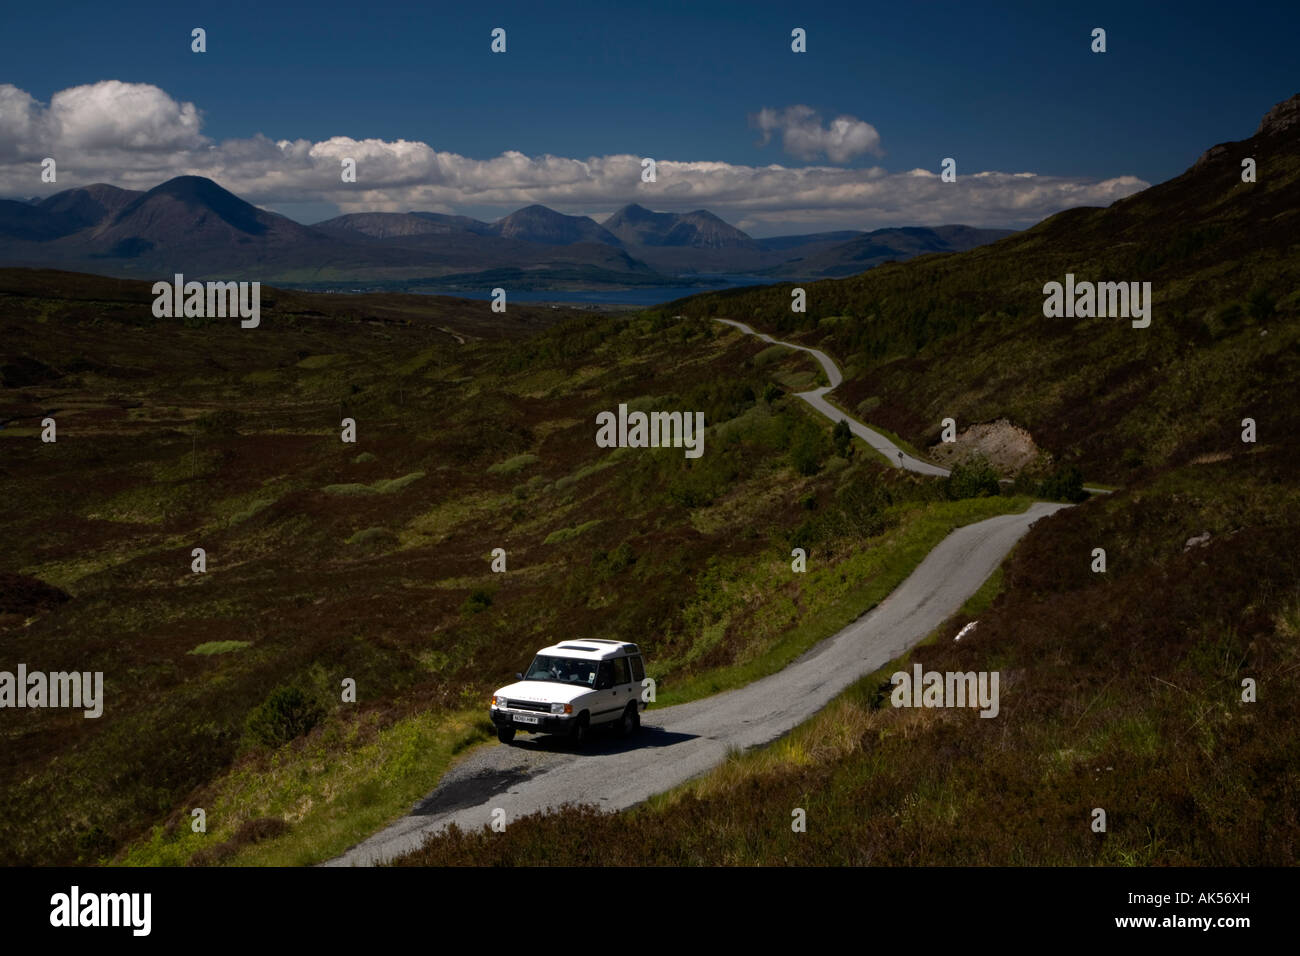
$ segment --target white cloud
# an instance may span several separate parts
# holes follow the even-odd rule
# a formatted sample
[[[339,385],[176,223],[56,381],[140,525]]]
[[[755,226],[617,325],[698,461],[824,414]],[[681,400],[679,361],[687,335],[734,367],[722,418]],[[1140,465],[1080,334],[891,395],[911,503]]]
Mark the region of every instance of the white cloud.
[[[1102,181],[993,171],[959,175],[956,183],[941,183],[935,171],[919,170],[891,173],[879,167],[852,169],[828,165],[750,166],[711,161],[658,160],[656,184],[641,183],[641,156],[615,154],[582,159],[508,151],[488,159],[471,158],[417,141],[332,137],[320,141],[272,139],[262,135],[214,142],[200,133],[201,114],[192,103],[179,103],[157,87],[109,81],[57,92],[47,108],[16,87],[0,84],[0,195],[33,196],[96,182],[146,190],[175,175],[205,175],[256,205],[335,203],[343,212],[427,210],[445,212],[499,210],[497,215],[536,201],[566,212],[604,216],[627,201],[659,210],[682,211],[704,208],[758,235],[826,229],[964,223],[980,226],[1025,226],[1074,205],[1106,205],[1148,185],[1129,175]],[[854,126],[858,121],[846,118],[799,143],[817,143],[833,159],[878,143],[878,136]],[[58,184],[40,184],[39,160],[47,155],[58,159]],[[357,160],[357,184],[341,183],[340,162],[345,156]]]
[[[51,99],[48,115],[61,145],[67,148],[88,150],[105,149],[132,151],[161,151],[203,148],[208,142],[199,132],[201,122],[198,110],[192,103],[179,103],[154,85],[104,81],[58,91]]]
[[[878,157],[883,155],[879,133],[871,124],[847,115],[837,117],[823,129],[819,113],[807,105],[794,105],[781,110],[765,108],[750,117],[751,124],[760,129],[763,134],[761,144],[766,145],[774,132],[781,132],[783,147],[787,153],[805,161],[814,161],[824,154],[831,163],[842,164],[867,153]]]

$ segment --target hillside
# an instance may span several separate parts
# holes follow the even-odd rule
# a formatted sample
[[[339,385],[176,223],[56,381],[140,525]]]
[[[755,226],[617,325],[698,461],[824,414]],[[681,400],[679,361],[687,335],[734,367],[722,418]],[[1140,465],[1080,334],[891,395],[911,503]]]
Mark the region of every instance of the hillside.
[[[920,441],[935,435],[941,415],[962,422],[1008,415],[1063,459],[1122,479],[1123,487],[1037,522],[985,586],[922,644],[845,692],[834,704],[776,744],[733,755],[725,764],[630,811],[610,815],[589,804],[512,820],[506,832],[451,830],[399,861],[401,865],[548,866],[1296,866],[1300,837],[1300,557],[1300,451],[1297,447],[1296,232],[1300,96],[1274,108],[1249,140],[1215,146],[1181,176],[1102,210],[1077,208],[979,251],[884,267],[854,279],[809,284],[809,314],[791,315],[788,286],[695,297],[671,305],[686,316],[724,315],[800,337],[851,363],[846,382],[829,396]],[[1048,320],[1042,314],[1042,285],[1070,271],[1082,278],[1150,280],[1157,291],[1151,327],[1135,330],[1127,319]],[[894,671],[945,673],[996,673],[1001,677],[1000,714],[988,721],[967,709],[892,707]],[[1259,183],[1241,183],[1241,158],[1259,161]],[[1258,419],[1258,441],[1242,442],[1240,417]],[[805,814],[806,832],[791,827],[796,808]],[[753,361],[772,352],[752,343]]]
[[[884,265],[848,279],[806,283],[807,314],[790,312],[792,283],[715,293],[673,303],[670,308],[693,316],[738,317],[756,327],[822,347],[846,366],[846,383],[836,394],[841,403],[921,447],[938,441],[942,418],[953,417],[961,427],[1005,417],[1030,432],[1038,446],[1099,480],[1128,485],[1146,468],[1241,450],[1242,418],[1252,417],[1273,441],[1300,431],[1300,410],[1289,398],[1300,384],[1300,228],[1300,126],[1295,121],[1298,97],[1272,110],[1251,138],[1211,148],[1182,175],[1106,207],[1071,209],[994,244],[955,255],[921,257],[903,265]],[[1149,329],[1115,318],[1045,318],[1044,284],[1064,281],[1068,272],[1082,281],[1151,281],[1153,310]],[[1241,161],[1250,156],[1258,163],[1258,182],[1243,183]]]
[[[1300,788],[1300,560],[1294,544],[1300,534],[1300,453],[1284,441],[1252,455],[1165,471],[1138,489],[1093,501],[1035,525],[987,587],[925,644],[861,682],[785,740],[734,758],[697,780],[631,811],[611,815],[589,806],[513,820],[505,833],[456,831],[430,840],[400,864],[428,866],[1295,866],[1300,858]],[[890,673],[919,665],[928,672],[1000,672],[1000,716],[987,720],[965,709],[896,709],[890,705]],[[1099,544],[1110,552],[1107,574],[1092,573],[1086,556]],[[1242,702],[1242,681],[1249,677],[1261,687],[1256,703]],[[807,833],[791,832],[792,807],[806,812]],[[1092,831],[1095,807],[1106,812],[1106,832]]]
[[[102,719],[39,709],[0,722],[0,854],[6,862],[313,862],[334,855],[421,800],[456,754],[486,738],[482,699],[521,666],[544,634],[628,635],[651,653],[662,696],[699,695],[780,666],[820,637],[824,623],[847,618],[885,594],[954,525],[1026,506],[1023,497],[950,500],[942,482],[901,475],[866,453],[836,452],[826,427],[788,392],[815,385],[816,375],[790,354],[750,361],[751,348],[709,324],[650,313],[627,320],[513,306],[497,315],[485,303],[426,296],[313,294],[263,288],[261,326],[251,331],[223,319],[155,320],[149,283],[64,273],[0,270],[0,477],[7,491],[0,506],[0,634],[11,660],[104,672],[107,703]],[[596,447],[591,422],[620,401],[641,407],[704,411],[708,454],[693,462],[675,448],[636,454]],[[792,539],[818,556],[815,573],[790,577]],[[289,693],[297,733],[267,736]],[[194,805],[209,808],[206,838],[185,824]],[[358,704],[340,702],[342,678],[357,680]],[[341,418],[357,421],[357,443],[340,442]],[[491,573],[492,548],[507,550],[507,573]],[[57,443],[39,440],[44,417],[56,418]],[[193,547],[206,549],[206,572],[192,571]],[[771,607],[743,595],[781,593]]]
[[[810,243],[793,250],[796,254],[778,266],[763,270],[763,274],[782,277],[840,277],[859,273],[889,261],[904,261],[920,255],[939,252],[961,252],[991,243],[1013,234],[1013,230],[977,229],[962,224],[936,227],[910,227],[875,230],[838,243]]]

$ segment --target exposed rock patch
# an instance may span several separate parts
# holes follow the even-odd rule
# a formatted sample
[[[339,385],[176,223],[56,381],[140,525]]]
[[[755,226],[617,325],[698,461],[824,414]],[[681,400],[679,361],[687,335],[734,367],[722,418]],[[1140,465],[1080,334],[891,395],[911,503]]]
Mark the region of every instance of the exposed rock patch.
[[[937,463],[947,467],[983,456],[1000,474],[1013,475],[1039,460],[1044,454],[1038,447],[1029,432],[1004,418],[988,423],[975,424],[958,433],[955,441],[950,443],[940,442],[929,447],[930,457]]]

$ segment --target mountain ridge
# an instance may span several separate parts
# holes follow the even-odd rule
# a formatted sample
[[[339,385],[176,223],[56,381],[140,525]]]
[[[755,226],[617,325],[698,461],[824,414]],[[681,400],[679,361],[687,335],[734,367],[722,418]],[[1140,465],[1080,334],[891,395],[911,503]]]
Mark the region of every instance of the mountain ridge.
[[[490,223],[470,217],[424,211],[349,213],[308,226],[252,204],[208,178],[184,174],[142,192],[100,183],[65,190],[37,202],[0,199],[0,265],[34,268],[56,268],[125,277],[181,272],[198,278],[257,279],[282,283],[397,282],[454,275],[458,286],[477,271],[487,280],[520,271],[556,288],[564,276],[589,275],[583,286],[644,285],[647,273],[659,273],[659,284],[671,284],[675,277],[724,273],[772,276],[842,274],[922,253],[958,251],[1002,234],[956,226],[922,227],[861,233],[852,230],[757,240],[704,208],[685,213],[656,212],[631,202],[599,222],[588,216],[567,215],[540,204],[527,205]],[[872,234],[882,238],[864,254],[850,244]]]

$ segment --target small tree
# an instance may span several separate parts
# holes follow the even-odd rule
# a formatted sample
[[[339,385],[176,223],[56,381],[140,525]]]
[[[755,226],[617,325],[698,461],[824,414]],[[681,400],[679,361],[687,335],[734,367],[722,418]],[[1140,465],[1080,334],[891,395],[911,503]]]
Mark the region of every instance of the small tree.
[[[840,419],[833,428],[832,441],[835,452],[839,457],[847,459],[851,457],[853,453],[851,429],[845,419]]]

